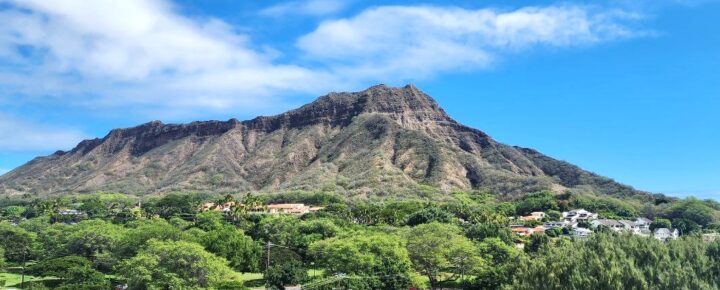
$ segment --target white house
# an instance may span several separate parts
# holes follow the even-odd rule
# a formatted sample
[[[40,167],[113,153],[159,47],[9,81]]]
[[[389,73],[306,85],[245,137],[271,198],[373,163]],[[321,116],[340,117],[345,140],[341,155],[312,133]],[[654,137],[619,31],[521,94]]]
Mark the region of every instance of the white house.
[[[598,214],[587,211],[583,209],[577,209],[566,212],[562,212],[562,216],[565,221],[571,222],[575,222],[583,220],[590,221],[588,220],[593,220],[598,218]]]
[[[572,233],[574,237],[581,238],[585,238],[592,234],[592,231],[588,229],[582,228],[574,228]]]
[[[615,231],[619,231],[624,229],[624,225],[616,220],[610,219],[599,219],[591,221],[591,226],[592,228],[596,228],[600,226],[604,226],[610,229]]]
[[[561,228],[565,227],[569,225],[569,223],[564,221],[551,221],[543,223],[543,227],[547,230],[547,229],[556,228]]]
[[[641,232],[640,228],[639,227],[636,222],[627,220],[619,220],[618,222],[623,225],[623,230],[630,232],[634,234],[640,234]]]
[[[654,237],[659,240],[665,241],[669,239],[677,239],[679,235],[678,230],[676,229],[671,230],[667,228],[659,228],[655,230]]]
[[[640,217],[635,220],[635,223],[641,232],[649,232],[650,230],[650,226],[652,222],[652,221],[648,219],[643,217]]]

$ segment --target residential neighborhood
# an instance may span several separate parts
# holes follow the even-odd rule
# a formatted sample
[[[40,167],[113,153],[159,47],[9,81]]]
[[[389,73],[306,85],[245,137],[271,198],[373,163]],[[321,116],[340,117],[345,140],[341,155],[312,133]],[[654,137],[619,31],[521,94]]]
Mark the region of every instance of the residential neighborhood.
[[[595,232],[603,229],[607,229],[616,232],[620,232],[649,237],[653,237],[659,240],[664,241],[679,238],[679,233],[678,229],[658,228],[652,231],[651,226],[652,221],[644,217],[638,217],[633,220],[620,219],[622,220],[600,218],[599,214],[588,211],[584,209],[574,209],[568,211],[562,212],[560,220],[548,220],[548,215],[544,212],[533,212],[526,216],[517,217],[516,220],[524,222],[510,225],[511,232],[519,236],[529,236],[536,233],[543,233],[551,229],[564,229],[563,234],[572,236],[578,238],[585,238]],[[532,223],[542,222],[542,225],[532,226]]]
[[[288,214],[301,215],[312,212],[316,212],[324,208],[322,207],[310,206],[302,203],[286,203],[282,204],[271,204],[251,207],[248,211],[249,213],[260,214]],[[232,208],[236,206],[244,206],[243,203],[230,201],[222,203],[206,202],[201,205],[201,211],[206,211],[210,210],[226,212],[226,213],[232,211]]]

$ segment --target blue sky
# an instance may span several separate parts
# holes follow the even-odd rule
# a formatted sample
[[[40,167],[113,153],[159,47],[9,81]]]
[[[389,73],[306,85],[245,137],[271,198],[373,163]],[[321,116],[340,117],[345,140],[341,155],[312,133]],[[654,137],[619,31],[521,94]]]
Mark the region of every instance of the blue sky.
[[[339,1],[335,0],[271,1],[192,0],[174,1],[28,1],[0,0],[0,131],[0,173],[59,149],[70,149],[83,138],[102,137],[112,128],[127,127],[153,120],[176,122],[212,119],[247,118],[284,112],[330,91],[356,91],[377,83],[399,85],[412,82],[435,98],[456,120],[484,131],[503,143],[534,148],[552,156],[647,191],[720,199],[720,33],[718,1],[645,1],[641,0],[593,1],[429,1]]]

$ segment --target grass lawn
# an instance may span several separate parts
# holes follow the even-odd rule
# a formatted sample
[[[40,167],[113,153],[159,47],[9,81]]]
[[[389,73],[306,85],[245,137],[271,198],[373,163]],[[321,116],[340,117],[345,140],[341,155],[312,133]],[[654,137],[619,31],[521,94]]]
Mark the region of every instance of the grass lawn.
[[[2,272],[0,274],[0,280],[4,280],[5,281],[5,285],[3,286],[10,287],[14,287],[18,286],[21,282],[21,274]],[[47,277],[38,277],[27,275],[25,275],[25,281],[27,282],[32,281],[53,280],[57,278]]]
[[[263,274],[261,273],[236,273],[234,278],[240,281],[246,282],[246,287],[247,285],[250,289],[257,290],[261,290],[265,289],[264,285]],[[323,275],[323,269],[318,269],[314,270],[310,269],[308,272],[308,277],[318,277]]]

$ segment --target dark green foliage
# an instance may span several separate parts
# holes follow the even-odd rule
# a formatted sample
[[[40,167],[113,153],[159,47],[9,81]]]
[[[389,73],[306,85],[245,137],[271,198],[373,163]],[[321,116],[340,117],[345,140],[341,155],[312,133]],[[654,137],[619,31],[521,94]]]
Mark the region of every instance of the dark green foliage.
[[[432,223],[419,225],[408,232],[407,237],[407,246],[409,255],[415,269],[420,273],[428,277],[431,287],[437,287],[441,281],[440,275],[444,271],[448,271],[454,273],[463,274],[471,272],[483,263],[478,254],[474,244],[468,239],[460,234],[460,230],[456,226],[434,222]]]
[[[549,239],[547,235],[540,233],[541,234],[536,233],[531,235],[530,238],[529,242],[525,248],[526,250],[527,251],[532,253],[537,252],[544,247],[548,245],[550,240]]]
[[[472,289],[497,289],[506,284],[511,283],[515,269],[521,258],[522,253],[512,245],[508,245],[498,238],[488,238],[478,244],[478,248],[480,255],[486,263],[475,271],[476,277],[472,284]]]
[[[134,257],[126,260],[118,265],[118,272],[127,279],[130,289],[172,289],[189,288],[194,289],[212,287],[228,279],[231,272],[226,260],[218,257],[204,250],[202,246],[191,242],[179,241],[175,242],[171,241],[166,242],[154,240],[150,240],[145,248]]]
[[[359,281],[353,281],[355,289],[407,289],[410,285],[410,271],[411,263],[408,257],[408,253],[400,239],[395,236],[384,234],[363,234],[342,238],[337,237],[313,243],[310,248],[310,252],[316,259],[318,265],[325,267],[327,278],[340,274],[364,276],[366,278]]]
[[[240,272],[251,272],[259,270],[259,261],[262,251],[261,246],[259,245],[241,231],[229,224],[225,224],[218,228],[208,231],[202,239],[203,244],[208,251],[228,260],[231,267]]]
[[[299,284],[307,279],[307,270],[300,261],[295,260],[291,260],[286,262],[272,265],[265,271],[265,275],[266,285],[268,289],[285,289],[284,286],[295,285]]]
[[[53,276],[64,280],[56,289],[107,289],[111,284],[106,280],[103,274],[94,269],[92,263],[85,258],[76,256],[67,256],[43,261],[32,266],[30,271],[36,275]]]
[[[430,205],[426,207],[409,215],[406,224],[410,226],[434,222],[445,223],[450,223],[457,219],[450,213],[441,209],[441,208],[434,206]]]
[[[570,201],[569,206],[573,208],[583,208],[592,212],[595,212],[606,218],[633,218],[638,216],[638,207],[627,200],[623,200],[611,197],[603,196],[573,195]]]
[[[120,258],[128,258],[134,256],[144,245],[147,241],[152,239],[161,240],[167,240],[174,241],[183,239],[182,231],[178,228],[172,225],[165,220],[156,218],[147,220],[135,221],[126,224],[127,231],[123,237],[119,239],[114,250],[115,255]]]
[[[532,213],[530,212],[539,211],[558,210],[558,206],[554,196],[551,192],[540,192],[538,193],[530,194],[523,197],[517,201],[516,206],[516,213],[519,215],[526,215]]]
[[[700,226],[692,220],[684,218],[677,218],[672,220],[673,227],[679,230],[683,235],[686,235],[694,233],[700,231]]]
[[[698,225],[705,226],[717,220],[717,213],[714,209],[704,202],[694,198],[687,198],[676,203],[667,208],[667,210],[663,213],[663,217],[673,220],[680,219],[686,219]]]
[[[578,241],[571,243],[561,243],[541,249],[538,254],[529,259],[523,259],[516,273],[511,288],[516,289],[712,289],[717,287],[718,272],[711,271],[716,265],[707,253],[709,246],[698,239],[685,239],[665,243],[652,239],[629,235],[615,235],[595,234],[586,241]]]
[[[338,195],[319,193],[271,197],[276,201],[306,202],[310,200],[327,205],[323,211],[302,216],[243,213],[241,217],[214,211],[197,212],[203,195],[189,194],[172,194],[159,199],[144,199],[142,209],[134,207],[134,200],[110,194],[9,204],[10,208],[0,208],[9,217],[17,217],[19,206],[39,217],[20,221],[18,227],[6,222],[0,223],[0,256],[7,256],[6,267],[11,269],[19,264],[18,255],[25,253],[33,275],[56,278],[45,285],[57,289],[108,289],[106,274],[116,283],[128,283],[132,289],[247,289],[237,280],[238,272],[265,272],[265,279],[255,279],[247,285],[276,288],[300,283],[311,289],[406,289],[412,286],[427,287],[428,279],[436,287],[474,289],[696,289],[712,289],[720,286],[720,242],[700,242],[700,234],[711,231],[718,222],[718,203],[691,199],[660,202],[618,199],[571,191],[557,195],[547,192],[534,193],[514,201],[501,202],[498,196],[474,192],[455,192],[442,201],[340,199]],[[651,238],[621,235],[609,230],[597,229],[596,236],[584,241],[569,239],[567,229],[549,229],[545,233],[522,237],[514,236],[508,227],[508,216],[544,209],[551,220],[558,219],[559,211],[575,207],[599,211],[602,217],[628,217],[635,212],[655,219],[653,227],[679,228],[687,237],[664,243]],[[83,207],[91,217],[75,224],[59,222],[54,214],[58,209]],[[307,268],[322,270],[320,277],[307,277]],[[515,247],[516,243],[525,243],[525,252]],[[226,200],[215,195],[207,201]],[[250,196],[260,201],[268,197]]]
[[[655,218],[651,224],[650,225],[651,230],[654,230],[658,228],[668,228],[668,229],[672,228],[672,223],[670,220],[662,218]]]
[[[0,222],[0,244],[5,250],[4,254],[7,261],[12,262],[21,262],[32,259],[35,252],[34,250],[35,240],[35,235],[19,227],[10,225],[9,223],[4,222]]]
[[[206,200],[210,199],[210,196],[205,195],[193,194],[169,193],[158,200],[146,203],[145,208],[150,212],[165,218],[176,216],[183,217],[187,217],[195,214],[198,210],[200,202]]]
[[[487,238],[498,238],[504,242],[510,244],[514,239],[514,237],[507,225],[497,222],[488,222],[484,223],[477,223],[464,227],[465,231],[465,235],[469,238],[476,241],[481,241]]]

